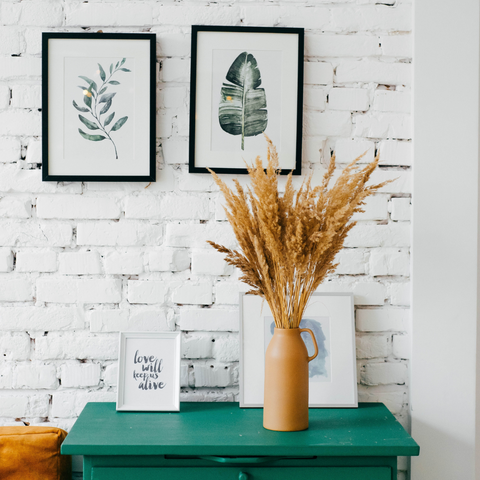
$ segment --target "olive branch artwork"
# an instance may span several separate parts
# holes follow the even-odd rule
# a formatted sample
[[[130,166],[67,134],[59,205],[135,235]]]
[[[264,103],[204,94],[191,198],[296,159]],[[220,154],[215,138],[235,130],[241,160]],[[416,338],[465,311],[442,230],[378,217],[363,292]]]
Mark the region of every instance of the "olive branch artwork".
[[[78,115],[80,120],[91,131],[100,130],[98,134],[90,134],[85,132],[80,128],[78,129],[79,133],[84,139],[95,142],[102,141],[108,138],[112,143],[115,150],[116,159],[118,159],[118,154],[116,145],[110,134],[118,130],[128,121],[128,115],[118,119],[107,132],[107,128],[111,123],[115,115],[114,111],[107,116],[102,118],[111,108],[113,99],[117,92],[107,92],[110,86],[117,86],[121,83],[111,78],[118,72],[132,72],[123,66],[126,60],[126,57],[114,64],[110,64],[108,77],[102,65],[98,64],[98,72],[102,82],[99,88],[95,81],[85,76],[78,76],[88,84],[88,86],[79,86],[83,93],[83,101],[86,107],[81,107],[73,99],[73,105],[79,112],[88,113],[93,117],[93,121],[80,114]]]
[[[264,88],[258,88],[261,84],[261,74],[254,56],[244,51],[234,60],[227,73],[226,78],[230,83],[223,83],[221,90],[221,97],[219,105],[219,122],[222,129],[232,135],[241,135],[241,149],[244,150],[244,137],[255,136],[264,132],[268,124],[266,95]]]

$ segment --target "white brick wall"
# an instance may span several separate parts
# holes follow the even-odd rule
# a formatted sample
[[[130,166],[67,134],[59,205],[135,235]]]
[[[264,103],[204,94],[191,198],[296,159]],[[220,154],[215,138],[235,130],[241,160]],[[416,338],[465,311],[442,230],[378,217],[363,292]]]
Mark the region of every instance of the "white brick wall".
[[[30,357],[30,336],[25,332],[18,333],[6,332],[0,335],[0,351],[3,352],[3,360],[28,360]]]
[[[14,162],[20,160],[21,146],[21,141],[17,138],[12,138],[4,137],[0,139],[0,162],[5,163]],[[4,102],[4,108],[8,107],[8,102]],[[8,97],[10,96],[10,92],[6,86],[3,87],[8,90]]]
[[[68,196],[66,195],[62,196],[54,195],[46,196],[42,195],[37,198],[37,217],[48,219],[64,218],[95,219],[111,219],[119,218],[121,212],[119,207],[114,200],[108,198],[88,197],[76,195]]]
[[[41,87],[37,85],[13,85],[12,88],[12,94],[11,103],[12,107],[38,109],[42,107],[41,98]]]
[[[88,311],[86,317],[90,324],[90,332],[104,332],[137,331],[160,331],[169,329],[169,325],[167,317],[168,312],[163,309],[147,310],[137,310],[117,309],[107,310],[100,309]]]
[[[10,197],[4,197],[0,199],[0,217],[5,218],[28,218],[31,216],[32,204],[31,200],[22,198]]]
[[[162,249],[150,251],[148,254],[148,260],[149,270],[153,272],[159,271],[164,272],[183,271],[190,267],[190,261],[189,252],[183,249],[163,248]]]
[[[224,255],[216,251],[194,250],[192,254],[192,274],[224,276],[233,273],[233,267],[225,262]]]
[[[205,305],[209,305],[213,303],[212,284],[208,281],[195,282],[187,281],[176,287],[173,292],[172,299],[175,304]]]
[[[78,275],[101,274],[102,272],[99,252],[66,252],[59,254],[59,273],[66,275]]]
[[[328,102],[329,108],[336,110],[359,111],[365,111],[369,109],[370,105],[369,91],[365,89],[353,88],[334,88],[329,92]]]
[[[14,367],[13,378],[13,388],[26,389],[56,389],[58,385],[58,381],[55,366],[51,364],[47,365],[39,363],[34,363],[32,364],[19,364]]]
[[[399,249],[373,249],[370,254],[369,267],[370,275],[375,276],[409,276],[410,261],[410,257],[407,251]]]
[[[134,275],[142,273],[144,270],[143,252],[109,252],[104,257],[105,273],[110,274],[123,274]]]
[[[168,290],[168,286],[167,282],[150,280],[144,281],[133,280],[128,282],[128,291],[127,298],[129,303],[134,304],[164,304]]]
[[[219,254],[206,244],[207,238],[233,248],[236,243],[222,209],[218,188],[208,175],[188,175],[188,126],[190,51],[190,24],[289,26],[305,27],[305,61],[303,169],[314,173],[314,182],[319,182],[334,149],[342,166],[366,151],[362,164],[380,154],[380,167],[371,180],[398,179],[368,200],[338,259],[339,267],[319,291],[350,291],[355,293],[359,395],[361,401],[384,401],[401,422],[407,425],[410,285],[409,276],[411,165],[411,109],[412,3],[339,0],[299,2],[286,0],[249,2],[171,2],[104,0],[80,3],[63,0],[43,1],[0,2],[0,247],[0,352],[5,355],[0,367],[0,423],[38,419],[69,428],[87,401],[115,401],[119,330],[183,330],[182,399],[234,401],[238,393],[238,294],[249,289]],[[78,31],[82,29],[124,32],[149,31],[157,33],[157,106],[158,182],[150,184],[41,182],[41,31]]]
[[[375,152],[375,143],[370,140],[354,138],[348,138],[346,139],[339,139],[332,143],[331,149],[335,151],[336,161],[340,164],[347,164],[358,157],[362,156],[358,163],[368,163],[374,160]]]
[[[101,369],[99,364],[91,363],[93,364],[63,364],[62,366],[60,375],[62,386],[67,387],[94,387],[98,385],[100,380],[100,375]]]
[[[119,303],[121,300],[121,284],[120,280],[114,279],[79,279],[68,277],[54,277],[50,276],[41,278],[37,280],[37,300],[42,302],[55,303]]]
[[[409,91],[376,90],[373,103],[373,109],[378,111],[389,112],[410,113],[411,109],[411,95]]]
[[[18,250],[16,254],[16,272],[53,272],[57,270],[57,255],[54,251],[43,249],[39,249],[35,250]]]
[[[11,250],[7,248],[1,248],[0,251],[0,272],[10,272],[13,268],[13,255]]]
[[[397,221],[410,221],[411,217],[411,203],[410,198],[392,198],[390,203],[391,207],[390,211],[392,220]]]
[[[17,276],[13,277],[2,275],[0,278],[0,302],[28,302],[33,300],[33,284],[29,279]]]

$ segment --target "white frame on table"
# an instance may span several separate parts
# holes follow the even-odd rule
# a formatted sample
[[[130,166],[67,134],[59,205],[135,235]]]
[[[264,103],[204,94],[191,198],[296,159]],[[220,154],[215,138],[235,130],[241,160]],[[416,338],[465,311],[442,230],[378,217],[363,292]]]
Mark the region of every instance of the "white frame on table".
[[[119,365],[118,372],[117,411],[180,411],[180,380],[181,332],[120,332],[119,339],[120,344],[119,349]],[[131,371],[131,366],[127,368],[126,361],[126,354],[132,349],[126,344],[130,341],[135,341],[140,342],[141,340],[147,341],[150,347],[155,344],[151,340],[157,340],[157,348],[165,347],[165,340],[173,342],[173,355],[171,356],[172,364],[171,368],[173,372],[169,373],[168,377],[169,381],[173,382],[172,387],[168,389],[171,395],[170,401],[162,403],[156,399],[154,399],[158,404],[152,404],[152,396],[150,395],[149,402],[143,403],[140,401],[130,401],[126,399],[127,393],[126,388],[131,388],[134,381],[130,375]],[[148,355],[152,353],[150,348]],[[143,351],[140,356],[145,355]],[[128,373],[128,380],[126,376]]]
[[[342,408],[354,408],[358,407],[355,343],[354,312],[353,293],[313,293],[303,317],[329,317],[331,358],[331,382],[309,382],[309,407],[318,408],[329,407]],[[264,322],[265,317],[272,317],[268,304],[259,296],[240,294],[240,392],[239,399],[241,408],[254,408],[263,407],[265,357],[264,352],[265,339]]]

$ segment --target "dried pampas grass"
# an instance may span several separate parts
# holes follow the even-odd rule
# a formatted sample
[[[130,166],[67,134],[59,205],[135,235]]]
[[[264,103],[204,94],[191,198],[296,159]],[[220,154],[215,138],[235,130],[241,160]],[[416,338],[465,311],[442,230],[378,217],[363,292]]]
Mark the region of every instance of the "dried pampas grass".
[[[226,254],[225,259],[229,264],[239,268],[242,273],[240,279],[252,288],[248,293],[261,296],[268,302],[277,328],[298,328],[310,297],[327,275],[333,272],[337,266],[334,262],[335,256],[342,248],[348,233],[357,222],[350,221],[354,212],[362,212],[365,198],[384,186],[387,182],[370,186],[365,186],[378,164],[378,158],[361,169],[356,166],[360,156],[345,168],[333,186],[328,188],[335,169],[335,159],[333,155],[321,185],[313,187],[309,176],[297,192],[292,186],[292,174],[288,176],[285,191],[282,196],[278,190],[278,174],[279,166],[278,153],[268,137],[268,166],[265,172],[259,156],[252,166],[247,166],[252,188],[244,190],[238,181],[234,179],[236,191],[230,189],[214,172],[210,170],[226,201],[226,214],[239,244],[239,250],[231,250],[212,241],[207,242],[217,250]]]

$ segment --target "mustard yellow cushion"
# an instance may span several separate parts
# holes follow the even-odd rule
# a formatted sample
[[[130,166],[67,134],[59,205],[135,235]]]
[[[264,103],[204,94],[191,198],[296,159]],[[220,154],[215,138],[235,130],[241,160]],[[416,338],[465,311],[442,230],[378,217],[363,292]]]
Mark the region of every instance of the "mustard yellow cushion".
[[[71,456],[60,455],[60,447],[67,434],[63,429],[49,427],[38,427],[21,426],[17,427],[0,427],[0,480],[71,480]]]

